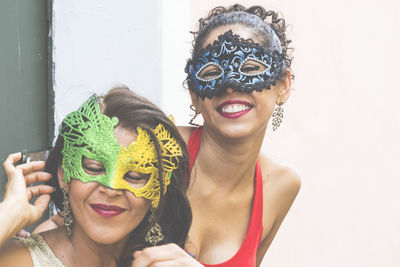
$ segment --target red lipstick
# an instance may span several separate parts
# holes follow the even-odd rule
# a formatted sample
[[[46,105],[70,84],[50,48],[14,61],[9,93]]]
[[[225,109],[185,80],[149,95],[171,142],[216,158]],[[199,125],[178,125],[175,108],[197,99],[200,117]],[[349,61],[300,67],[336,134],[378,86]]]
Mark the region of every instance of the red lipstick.
[[[124,211],[125,211],[125,209],[118,206],[103,204],[90,204],[90,205],[95,212],[101,216],[104,217],[108,218],[117,216],[118,215]]]
[[[217,108],[218,113],[222,116],[226,118],[237,118],[242,116],[248,113],[253,107],[254,106],[250,103],[242,100],[229,100],[224,102],[220,105]]]

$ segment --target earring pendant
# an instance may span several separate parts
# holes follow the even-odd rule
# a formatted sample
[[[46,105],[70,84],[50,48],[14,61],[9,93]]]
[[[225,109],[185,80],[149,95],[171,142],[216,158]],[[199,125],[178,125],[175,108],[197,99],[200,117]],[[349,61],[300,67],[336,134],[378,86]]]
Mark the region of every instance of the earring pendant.
[[[283,117],[283,113],[284,109],[282,107],[283,103],[281,100],[278,105],[275,109],[272,116],[273,120],[272,121],[273,131],[274,131],[281,125]]]
[[[73,220],[71,207],[69,202],[69,198],[65,188],[62,188],[63,198],[63,210],[59,213],[63,216],[64,220],[64,224],[66,228],[66,233],[69,238],[72,234],[71,227],[73,223]]]
[[[152,226],[146,234],[145,239],[145,241],[151,245],[151,246],[155,246],[156,245],[163,240],[164,240],[164,236],[162,233],[162,229],[160,225],[156,222],[156,217],[154,212],[152,210],[148,220],[151,225],[152,223]]]

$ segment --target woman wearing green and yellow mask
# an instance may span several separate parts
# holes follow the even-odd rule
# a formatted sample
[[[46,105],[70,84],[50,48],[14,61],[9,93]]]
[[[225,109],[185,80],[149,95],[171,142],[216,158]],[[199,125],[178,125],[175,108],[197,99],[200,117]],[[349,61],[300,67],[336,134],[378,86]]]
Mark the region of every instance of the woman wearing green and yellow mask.
[[[49,201],[48,194],[52,192],[52,198],[64,221],[64,226],[25,238],[11,239],[0,247],[0,266],[129,266],[132,259],[133,252],[149,246],[171,243],[184,247],[191,220],[191,211],[185,192],[184,179],[189,176],[187,154],[184,143],[172,122],[154,105],[125,88],[115,88],[103,97],[92,96],[77,110],[66,116],[62,123],[57,141],[48,158],[45,169],[52,176],[49,183],[55,190],[44,185],[33,187],[27,187],[31,182],[49,179],[49,175],[37,171],[43,163],[34,162],[13,166],[20,159],[20,154],[11,154],[4,164],[9,180],[4,200],[0,205],[1,217],[4,223],[0,235],[1,241],[10,237],[11,234],[39,219]],[[28,200],[34,195],[41,195],[39,202],[31,205]],[[19,207],[18,216],[12,212],[12,207]],[[8,211],[8,217],[4,216]]]

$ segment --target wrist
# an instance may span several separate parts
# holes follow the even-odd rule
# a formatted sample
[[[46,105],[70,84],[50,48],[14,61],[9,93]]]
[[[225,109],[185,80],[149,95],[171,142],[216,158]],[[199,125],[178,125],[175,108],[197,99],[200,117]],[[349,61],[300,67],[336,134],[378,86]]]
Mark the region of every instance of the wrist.
[[[6,222],[6,224],[10,230],[12,229],[16,232],[23,228],[28,222],[26,218],[25,205],[21,201],[9,199],[7,199],[0,203],[0,210],[2,215],[0,216],[2,223]]]

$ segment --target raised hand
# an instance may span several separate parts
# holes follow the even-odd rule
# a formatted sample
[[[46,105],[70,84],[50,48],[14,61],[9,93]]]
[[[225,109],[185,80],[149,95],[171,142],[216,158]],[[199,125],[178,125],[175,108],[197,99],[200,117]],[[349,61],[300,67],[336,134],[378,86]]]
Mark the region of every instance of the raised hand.
[[[0,245],[12,236],[18,231],[23,228],[31,225],[39,221],[44,212],[47,208],[50,200],[50,195],[54,190],[53,186],[43,185],[28,186],[33,183],[46,181],[51,178],[51,174],[41,171],[45,167],[45,162],[41,161],[35,161],[15,166],[13,165],[21,159],[21,153],[15,153],[9,155],[3,164],[8,180],[5,189],[4,199],[0,204],[0,220],[3,224],[0,230]],[[39,196],[33,205],[28,202],[35,196]]]

